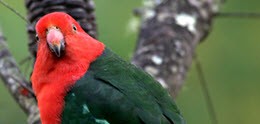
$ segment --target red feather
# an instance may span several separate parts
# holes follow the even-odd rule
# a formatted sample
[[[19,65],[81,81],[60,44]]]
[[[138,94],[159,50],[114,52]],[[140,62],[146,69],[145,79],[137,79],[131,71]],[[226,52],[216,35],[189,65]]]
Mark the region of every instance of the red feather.
[[[64,104],[64,98],[67,92],[73,84],[85,74],[91,62],[95,60],[99,55],[101,55],[104,49],[104,44],[94,39],[87,34],[83,30],[77,22],[71,17],[67,14],[61,12],[57,12],[46,15],[40,19],[36,25],[36,29],[39,39],[38,49],[36,61],[33,72],[31,78],[34,90],[38,101],[38,105],[40,110],[41,120],[43,124],[61,124],[60,116],[62,112]],[[49,50],[46,39],[46,31],[50,26],[55,26],[59,28],[63,35],[65,39],[65,52],[63,56],[59,57],[56,56]],[[74,25],[77,27],[77,31],[73,30],[72,25]]]

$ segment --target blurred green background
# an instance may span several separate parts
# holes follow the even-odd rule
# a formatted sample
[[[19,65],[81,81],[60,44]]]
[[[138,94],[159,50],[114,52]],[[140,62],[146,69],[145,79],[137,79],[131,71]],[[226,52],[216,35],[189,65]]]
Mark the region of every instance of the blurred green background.
[[[208,82],[210,93],[213,100],[219,122],[219,124],[253,124],[260,123],[259,113],[260,113],[260,54],[260,34],[260,19],[250,19],[246,18],[242,19],[236,18],[214,18],[213,29],[209,36],[197,49],[197,53],[203,66],[206,78]],[[138,32],[133,32],[135,23],[139,21],[133,18],[132,10],[142,5],[141,1],[119,0],[96,0],[96,12],[99,34],[99,39],[113,49],[117,53],[128,60],[130,60]],[[207,112],[205,101],[199,83],[197,74],[193,65],[188,75],[184,86],[179,96],[176,100],[179,107],[188,123],[189,124],[210,124],[209,115]],[[0,5],[0,22],[1,28],[8,41],[9,48],[17,61],[20,61],[24,58],[29,55],[27,45],[26,23],[6,8]],[[0,124],[26,124],[26,116],[11,97],[4,85],[0,81]],[[254,0],[228,0],[221,8],[222,12],[240,11],[241,12],[260,12],[260,1]],[[24,15],[26,15],[26,11],[22,0],[4,0]],[[21,69],[25,70],[26,66]]]

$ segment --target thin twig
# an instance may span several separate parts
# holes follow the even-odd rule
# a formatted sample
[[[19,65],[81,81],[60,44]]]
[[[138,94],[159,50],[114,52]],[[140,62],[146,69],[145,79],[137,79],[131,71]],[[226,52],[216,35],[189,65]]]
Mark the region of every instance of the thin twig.
[[[29,23],[26,18],[17,11],[14,9],[13,10],[13,6],[12,8],[9,4],[2,0],[0,0],[0,3],[7,8],[13,12],[23,20],[27,23]]]
[[[218,13],[214,16],[216,17],[227,18],[251,18],[249,19],[253,18],[257,18],[258,19],[259,18],[260,20],[260,13],[255,13],[251,12],[253,13],[249,12],[251,13],[236,12],[220,12],[222,13]]]
[[[215,111],[213,103],[211,98],[210,95],[208,88],[206,79],[205,78],[203,70],[200,62],[198,58],[195,55],[194,59],[196,68],[198,75],[199,80],[202,90],[206,103],[208,112],[210,115],[210,117],[212,124],[218,124],[217,116]]]
[[[31,60],[33,58],[30,56],[28,56],[26,57],[19,62],[20,65],[22,65]]]
[[[29,55],[23,59],[19,62],[19,65],[24,65],[25,67],[22,71],[22,73],[26,76],[28,76],[30,74],[30,70],[29,72],[31,66],[33,62],[34,61],[32,56]]]

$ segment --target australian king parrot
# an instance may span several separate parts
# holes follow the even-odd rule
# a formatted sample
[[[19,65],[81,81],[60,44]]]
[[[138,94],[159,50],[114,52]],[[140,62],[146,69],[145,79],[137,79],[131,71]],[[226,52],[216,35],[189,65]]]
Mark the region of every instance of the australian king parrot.
[[[180,112],[175,103],[166,90],[162,88],[159,83],[148,74],[130,63],[125,61],[108,48],[101,42],[89,36],[71,16],[62,12],[54,12],[41,17],[36,25],[36,38],[38,41],[38,51],[31,79],[33,87],[37,100],[42,124],[184,124],[185,122]]]

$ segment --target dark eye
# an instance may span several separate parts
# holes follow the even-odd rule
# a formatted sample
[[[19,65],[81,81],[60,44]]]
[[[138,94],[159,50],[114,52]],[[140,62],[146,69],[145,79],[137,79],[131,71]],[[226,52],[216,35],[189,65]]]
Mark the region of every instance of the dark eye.
[[[38,41],[39,41],[38,33],[37,35],[36,33],[35,40]]]
[[[77,27],[74,25],[72,25],[74,31],[77,31]]]

